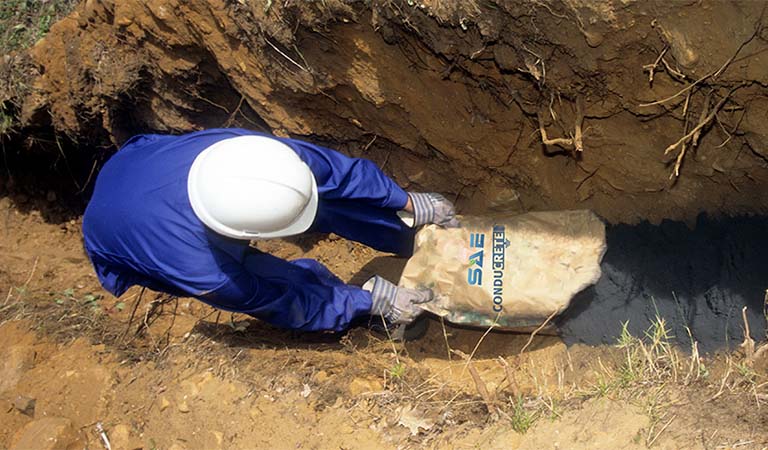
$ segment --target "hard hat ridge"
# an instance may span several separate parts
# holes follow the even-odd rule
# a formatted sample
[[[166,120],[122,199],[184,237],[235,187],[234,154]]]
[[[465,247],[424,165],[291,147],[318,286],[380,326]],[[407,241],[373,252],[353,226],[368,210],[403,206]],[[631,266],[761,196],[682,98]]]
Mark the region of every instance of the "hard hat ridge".
[[[220,141],[210,146],[198,155],[193,163],[188,176],[188,193],[191,205],[197,217],[207,226],[217,233],[237,239],[262,239],[288,236],[302,233],[310,227],[316,215],[318,198],[316,181],[310,169],[289,146],[275,139],[264,136],[240,136]]]

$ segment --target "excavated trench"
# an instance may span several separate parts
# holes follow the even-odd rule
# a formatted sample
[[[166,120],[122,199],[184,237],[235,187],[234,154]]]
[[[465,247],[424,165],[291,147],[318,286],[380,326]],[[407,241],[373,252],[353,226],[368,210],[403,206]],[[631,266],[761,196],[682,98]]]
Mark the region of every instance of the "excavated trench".
[[[611,222],[603,279],[581,295],[559,324],[567,340],[595,343],[614,340],[624,320],[638,333],[658,314],[668,319],[675,335],[687,341],[686,325],[708,350],[740,335],[742,305],[747,307],[754,337],[763,336],[763,302],[768,270],[763,254],[765,221],[768,199],[763,193],[768,185],[768,39],[761,2],[675,2],[559,0],[458,2],[397,0],[296,2],[201,0],[85,0],[27,54],[7,55],[0,68],[7,75],[0,90],[3,111],[12,111],[20,132],[3,142],[13,158],[5,160],[3,188],[13,196],[25,187],[12,174],[43,165],[30,189],[47,181],[39,174],[52,170],[49,179],[70,179],[83,202],[99,166],[127,137],[140,132],[178,133],[202,128],[235,126],[309,139],[376,162],[407,189],[440,191],[455,199],[462,214],[484,214],[587,207]]]

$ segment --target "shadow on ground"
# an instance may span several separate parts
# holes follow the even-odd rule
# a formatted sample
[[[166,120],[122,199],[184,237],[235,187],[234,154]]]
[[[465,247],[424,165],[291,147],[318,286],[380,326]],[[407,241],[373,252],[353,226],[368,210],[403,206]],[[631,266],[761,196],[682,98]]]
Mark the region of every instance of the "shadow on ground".
[[[576,296],[568,310],[560,317],[559,328],[566,343],[608,344],[615,343],[625,322],[633,335],[642,336],[657,316],[664,319],[670,332],[681,347],[691,348],[691,337],[697,341],[700,351],[709,352],[725,347],[729,349],[743,340],[742,308],[746,306],[752,338],[765,340],[764,302],[768,283],[768,217],[743,217],[715,219],[701,215],[692,231],[681,222],[665,221],[656,226],[645,223],[634,226],[625,225],[609,226],[607,231],[608,249],[602,264],[603,274],[597,284]]]

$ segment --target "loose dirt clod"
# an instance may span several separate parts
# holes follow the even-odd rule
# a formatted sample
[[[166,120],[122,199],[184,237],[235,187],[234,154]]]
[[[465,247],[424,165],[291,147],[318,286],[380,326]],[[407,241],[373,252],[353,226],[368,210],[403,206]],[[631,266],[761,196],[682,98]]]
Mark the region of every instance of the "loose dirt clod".
[[[34,416],[36,401],[34,398],[19,395],[15,398],[13,402],[13,406],[21,413],[31,417],[35,417]]]

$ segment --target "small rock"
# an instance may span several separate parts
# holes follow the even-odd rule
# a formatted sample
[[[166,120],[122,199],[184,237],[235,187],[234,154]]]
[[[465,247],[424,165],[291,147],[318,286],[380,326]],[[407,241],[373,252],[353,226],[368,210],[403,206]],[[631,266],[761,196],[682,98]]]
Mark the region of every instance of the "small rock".
[[[14,388],[20,379],[23,373],[30,369],[34,364],[35,351],[30,347],[26,346],[17,345],[11,347],[0,353],[0,393]]]
[[[57,417],[50,417],[30,422],[18,431],[12,440],[9,450],[25,450],[29,449],[44,450],[54,450],[70,448],[75,446],[78,437],[72,423],[69,419]]]
[[[223,432],[217,431],[211,431],[217,444],[218,448],[222,448],[222,447],[224,440],[224,436]]]
[[[118,424],[108,431],[108,437],[111,443],[112,448],[117,449],[126,449],[135,448],[136,443],[131,443],[130,428],[128,425],[122,424]]]
[[[160,398],[160,406],[159,404],[160,411],[164,411],[166,409],[170,406],[170,401],[164,396]]]
[[[323,383],[329,379],[329,376],[327,372],[323,370],[321,370],[316,373],[313,378],[316,383]]]
[[[26,416],[34,417],[36,401],[34,398],[19,395],[15,398],[13,402],[14,407],[23,414],[28,415]]]
[[[122,16],[124,17],[120,17],[115,20],[115,24],[121,27],[126,27],[132,24],[133,24],[133,19],[128,17]]]
[[[186,401],[181,401],[178,406],[178,410],[183,413],[189,413],[190,411],[190,409]]]
[[[593,48],[599,47],[604,41],[604,37],[602,33],[597,32],[583,31],[586,41],[589,46]]]
[[[381,392],[383,389],[383,385],[377,380],[368,379],[360,378],[356,378],[350,383],[349,388],[350,394],[353,396],[357,396],[366,393],[370,393]]]

